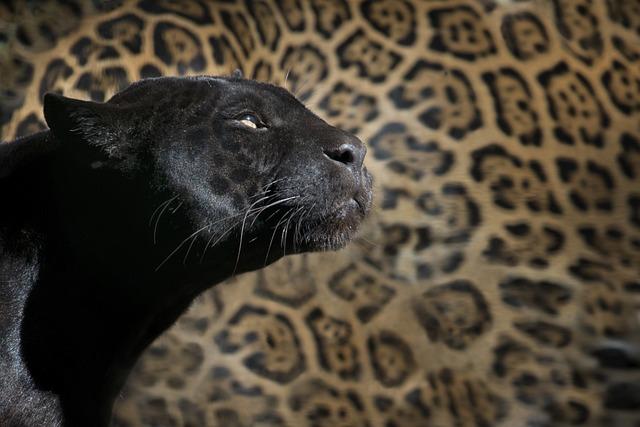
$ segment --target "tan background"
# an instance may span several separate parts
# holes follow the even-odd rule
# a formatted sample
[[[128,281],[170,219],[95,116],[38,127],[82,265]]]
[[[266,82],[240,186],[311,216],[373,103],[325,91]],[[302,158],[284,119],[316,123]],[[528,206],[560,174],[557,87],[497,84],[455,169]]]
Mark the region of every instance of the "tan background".
[[[16,2],[0,6],[0,120],[3,140],[42,129],[41,96],[46,90],[102,101],[133,80],[152,75],[225,74],[239,67],[250,77],[285,85],[327,120],[355,133],[370,145],[367,164],[376,179],[376,205],[360,239],[343,252],[290,257],[261,272],[235,278],[203,295],[173,328],[155,342],[140,361],[115,408],[114,426],[487,426],[640,425],[639,339],[640,193],[640,7],[638,1],[343,1],[337,0],[209,1]]]

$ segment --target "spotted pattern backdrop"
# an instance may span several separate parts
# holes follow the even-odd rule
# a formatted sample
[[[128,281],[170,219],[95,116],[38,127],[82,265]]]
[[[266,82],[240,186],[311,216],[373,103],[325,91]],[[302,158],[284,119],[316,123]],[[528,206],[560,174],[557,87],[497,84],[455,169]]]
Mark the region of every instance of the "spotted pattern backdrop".
[[[203,294],[177,324],[153,343],[140,360],[116,404],[113,426],[334,427],[640,426],[640,2],[636,0],[550,0],[546,1],[442,0],[267,0],[245,1],[165,0],[17,1],[0,3],[0,129],[5,141],[43,129],[42,95],[51,91],[101,102],[136,79],[165,75],[227,74],[239,67],[247,77],[286,86],[321,117],[356,134],[369,145],[367,166],[375,176],[376,206],[359,239],[341,252],[289,257],[264,270],[236,277]]]

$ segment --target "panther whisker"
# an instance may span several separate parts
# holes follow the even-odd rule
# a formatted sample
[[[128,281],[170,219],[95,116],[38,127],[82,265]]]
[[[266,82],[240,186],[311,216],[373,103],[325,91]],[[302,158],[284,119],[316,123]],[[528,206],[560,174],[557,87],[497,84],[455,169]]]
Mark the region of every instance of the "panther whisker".
[[[246,220],[250,212],[252,207],[256,204],[264,200],[269,198],[268,196],[258,200],[250,205],[245,214],[242,223],[241,231],[239,241],[238,252],[232,275],[233,276],[235,276],[235,274],[239,261],[241,253],[243,236]]]
[[[295,223],[293,238],[293,248],[294,252],[296,252],[297,246],[297,242],[299,230],[300,225],[303,217],[304,217],[306,210],[303,210],[298,219]]]
[[[215,246],[219,242],[221,238],[232,230],[236,226],[239,222],[230,227],[211,245],[211,241],[217,236],[214,235],[210,237],[202,252],[202,256],[200,258],[200,262],[202,262],[207,251],[211,247]],[[273,203],[264,207],[260,207],[252,210],[254,212],[259,212],[256,216],[261,214],[263,210],[267,208],[275,205],[279,203],[287,201],[299,196],[293,196],[293,197],[281,200]],[[213,225],[223,220],[236,217],[247,214],[251,209],[246,212],[243,212],[223,218],[221,220],[213,222],[212,225]],[[273,214],[270,214],[267,220],[273,216]],[[272,196],[263,198],[266,200]],[[253,221],[250,225],[250,228],[253,224]]]
[[[196,235],[205,229],[211,226],[212,224],[210,223],[199,229],[195,232],[193,233],[181,242],[165,259],[161,264],[156,267],[155,271],[157,272],[178,250],[192,237]]]
[[[284,177],[270,182],[262,187],[260,191],[255,194],[251,195],[248,199],[251,200],[262,195],[267,194],[271,191],[270,187],[278,182],[284,181],[285,180],[289,178]]]
[[[245,214],[242,224],[239,241],[237,258],[231,275],[233,277],[235,277],[236,270],[238,265],[241,253],[242,246],[243,236],[247,215]]]
[[[306,85],[309,81],[309,79],[305,79],[296,90],[294,97],[298,98],[298,95],[302,92],[303,88],[305,88]]]
[[[185,265],[188,258],[188,256],[191,250],[197,239],[197,233],[195,236],[191,238],[191,243],[188,248],[186,253],[183,259],[183,265]],[[210,230],[210,228],[211,224],[210,224],[208,229]]]
[[[303,208],[305,207],[301,206],[292,213],[289,217],[283,229],[284,235],[283,253],[286,255],[286,249],[287,237],[289,228],[289,224],[291,220],[300,210],[305,209]]]
[[[298,231],[298,237],[297,235],[298,242],[302,242],[303,240],[302,238],[305,226],[309,229],[308,225],[303,224],[303,219],[307,216],[312,213],[316,205],[316,203],[314,203],[311,207],[307,209],[301,217],[298,223],[299,227],[297,231]]]
[[[201,257],[200,262],[202,262],[208,248],[215,246],[221,238],[235,228],[236,225],[241,222],[237,222],[237,223],[230,227],[228,227],[226,231],[211,245],[211,241],[217,236],[212,235],[203,249],[203,253]],[[221,221],[247,214],[251,211],[250,207],[247,212],[243,212],[233,215],[224,218],[218,221],[213,222],[212,225],[217,223]],[[258,211],[263,208],[256,208],[252,211]],[[266,196],[265,199],[269,199]]]
[[[261,191],[258,192],[248,197],[248,200],[251,200],[255,198],[269,193],[270,191],[267,184],[267,186],[262,187]]]
[[[177,196],[174,196],[164,207],[159,213],[156,218],[156,219],[153,232],[153,243],[156,244],[157,242],[157,231],[160,219],[162,215],[170,205]]]
[[[176,213],[179,208],[183,205],[183,201],[180,201],[180,202],[171,212],[172,215]]]
[[[166,200],[159,205],[154,211],[149,219],[148,224],[149,228],[150,227],[152,223],[155,216],[162,207],[166,204],[170,202],[177,197],[177,195],[167,200]]]
[[[266,266],[268,259],[269,254],[274,240],[277,229],[281,222],[285,219],[286,215],[294,209],[292,206],[284,215],[283,215],[276,225],[273,233],[269,243],[264,263],[265,267]]]
[[[309,225],[307,225],[305,231],[304,229],[303,234],[301,240],[302,241],[308,241],[310,229]],[[317,202],[315,202],[309,210],[309,214],[311,212],[313,212],[313,210],[317,204]]]
[[[260,210],[256,215],[250,225],[250,229],[252,227],[260,214],[265,210],[276,205],[299,197],[300,196],[292,196],[287,198],[279,200],[275,202],[260,208]]]
[[[268,209],[268,206],[267,206],[260,208],[260,209],[255,216],[252,221],[249,227],[252,228],[259,216],[259,215],[267,209]]]
[[[232,275],[236,275],[235,274],[240,257],[246,220],[250,214],[257,212],[256,216],[248,228],[252,228],[251,227],[261,212],[270,207],[299,197],[300,196],[293,196],[280,200],[263,207],[255,209],[251,209],[251,207],[260,202],[270,197],[266,197],[257,201],[252,204],[246,212],[243,218],[239,244],[238,253],[235,266]],[[230,228],[235,228],[235,225],[232,227]]]
[[[285,75],[283,86],[285,89],[290,90],[287,87],[287,83],[288,79],[291,69],[291,67],[290,66]]]
[[[211,242],[216,236],[215,234],[211,236],[206,245],[200,258],[200,263],[202,263],[209,247],[213,247],[226,235],[238,224],[234,224],[234,227],[228,227],[212,244]]]
[[[280,210],[278,207],[278,209],[268,216],[265,220],[266,221],[268,221],[274,216],[281,211]]]
[[[292,207],[286,214],[283,219],[287,218],[286,219],[285,223],[283,225],[281,237],[281,246],[283,246],[287,243],[284,240],[284,236],[286,232],[288,223],[293,215],[297,209],[296,207]]]
[[[316,204],[317,203],[314,203],[311,208],[305,210],[300,216],[296,226],[294,237],[294,252],[296,249],[296,243],[300,241],[300,235],[301,237],[300,229],[302,225],[303,220],[307,214],[308,215],[312,211]]]
[[[265,191],[261,191],[248,197],[248,200],[251,201],[251,200],[261,196],[263,196],[268,193],[269,193],[269,190],[263,190]]]
[[[379,247],[382,245],[379,243],[377,243],[370,240],[362,236],[359,236],[358,238],[354,240],[354,243],[358,243],[359,241],[363,241],[370,245],[374,247]]]
[[[157,267],[155,271],[158,271],[180,248],[190,239],[195,235],[196,235],[205,229],[205,228],[209,228],[214,225],[223,221],[243,215],[245,213],[239,213],[237,214],[231,215],[210,223],[201,228],[185,239],[178,245],[161,264]],[[229,230],[233,229],[235,226],[234,227],[230,227]]]

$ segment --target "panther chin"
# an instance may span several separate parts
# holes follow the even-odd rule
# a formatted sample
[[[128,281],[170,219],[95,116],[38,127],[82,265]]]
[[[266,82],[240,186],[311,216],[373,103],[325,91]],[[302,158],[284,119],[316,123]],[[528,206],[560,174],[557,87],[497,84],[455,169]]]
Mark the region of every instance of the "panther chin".
[[[316,217],[311,217],[300,226],[307,231],[303,234],[296,236],[295,226],[289,230],[294,233],[294,239],[290,243],[295,245],[296,252],[331,251],[344,248],[357,234],[362,223],[368,215],[371,208],[371,201],[370,192],[362,191],[357,195],[345,201],[337,203],[327,212]]]

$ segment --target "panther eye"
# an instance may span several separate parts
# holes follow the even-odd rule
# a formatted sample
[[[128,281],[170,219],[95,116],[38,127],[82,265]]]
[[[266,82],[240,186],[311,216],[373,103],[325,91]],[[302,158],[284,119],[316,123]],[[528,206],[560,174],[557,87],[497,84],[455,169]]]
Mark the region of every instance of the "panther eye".
[[[236,119],[243,125],[247,127],[255,129],[262,128],[266,127],[257,115],[250,113],[244,113],[239,115]]]

